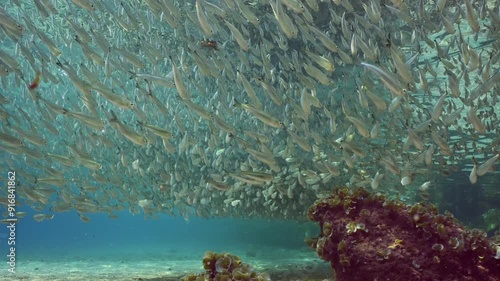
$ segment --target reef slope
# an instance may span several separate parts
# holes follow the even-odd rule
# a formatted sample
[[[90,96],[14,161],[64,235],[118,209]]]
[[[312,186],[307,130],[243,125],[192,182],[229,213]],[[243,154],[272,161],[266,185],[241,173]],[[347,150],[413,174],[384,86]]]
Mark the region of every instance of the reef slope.
[[[380,195],[374,195],[362,189],[335,189],[330,197],[318,200],[308,211],[308,219],[320,223],[321,231],[319,237],[305,240],[323,259],[329,261],[335,271],[337,280],[410,280],[500,280],[500,260],[498,256],[498,240],[488,239],[484,232],[474,229],[468,229],[457,221],[450,213],[440,214],[434,205],[420,203],[410,206],[398,201],[389,200]]]

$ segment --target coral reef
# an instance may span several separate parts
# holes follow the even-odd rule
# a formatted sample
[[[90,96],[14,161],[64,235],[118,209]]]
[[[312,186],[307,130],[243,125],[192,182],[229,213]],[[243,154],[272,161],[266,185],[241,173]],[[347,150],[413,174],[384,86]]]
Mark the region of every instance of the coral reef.
[[[269,281],[271,280],[268,274],[264,273],[256,273],[250,265],[243,263],[239,257],[228,253],[218,253],[207,251],[203,258],[203,266],[205,270],[205,273],[193,274],[189,274],[180,279],[183,281]]]
[[[329,262],[335,271],[337,280],[443,280],[483,280],[487,281],[500,280],[500,258],[497,254],[498,242],[488,238],[484,232],[474,229],[468,229],[458,222],[450,213],[440,214],[434,205],[420,203],[410,206],[398,201],[389,200],[381,195],[371,194],[363,189],[337,188],[330,197],[318,200],[308,211],[308,218],[320,224],[321,232],[318,238],[306,239],[306,243],[315,250],[320,257]]]

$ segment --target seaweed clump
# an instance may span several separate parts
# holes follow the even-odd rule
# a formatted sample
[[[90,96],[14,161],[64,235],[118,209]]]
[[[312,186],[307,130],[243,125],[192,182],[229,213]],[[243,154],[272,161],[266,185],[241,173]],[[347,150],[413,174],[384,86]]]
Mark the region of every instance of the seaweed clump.
[[[498,242],[488,238],[484,232],[476,229],[468,229],[457,221],[450,213],[439,214],[437,208],[431,204],[418,203],[414,205],[406,205],[399,201],[390,200],[382,195],[371,194],[363,189],[338,188],[334,190],[331,196],[317,201],[308,211],[308,219],[319,223],[321,230],[319,237],[306,239],[306,243],[324,260],[329,261],[335,272],[337,280],[456,280],[481,280],[488,281],[499,280],[500,272],[500,258],[497,253],[499,248]]]
[[[243,263],[239,257],[228,253],[216,253],[208,250],[203,257],[203,266],[205,270],[205,273],[193,274],[189,274],[180,279],[182,281],[269,281],[271,280],[268,274],[256,272],[250,265]]]

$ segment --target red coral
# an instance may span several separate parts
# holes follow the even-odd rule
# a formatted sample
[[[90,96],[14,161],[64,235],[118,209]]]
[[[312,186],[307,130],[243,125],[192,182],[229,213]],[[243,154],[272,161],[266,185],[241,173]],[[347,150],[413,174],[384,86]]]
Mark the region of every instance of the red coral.
[[[318,254],[323,259],[329,261],[336,273],[337,280],[461,280],[483,280],[487,281],[500,280],[500,260],[495,259],[496,248],[483,231],[468,229],[462,225],[450,214],[440,215],[434,205],[418,204],[408,206],[398,201],[387,200],[384,196],[371,194],[363,189],[351,190],[345,188],[334,190],[332,196],[317,201],[308,211],[308,218],[320,224],[321,232],[318,238],[310,239],[306,241]]]

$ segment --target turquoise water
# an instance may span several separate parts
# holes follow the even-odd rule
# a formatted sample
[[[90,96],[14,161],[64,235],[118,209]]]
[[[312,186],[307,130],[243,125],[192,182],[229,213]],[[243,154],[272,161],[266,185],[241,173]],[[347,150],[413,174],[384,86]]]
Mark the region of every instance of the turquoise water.
[[[75,222],[78,217],[73,213],[63,213],[44,223],[37,223],[28,218],[18,225],[19,252],[20,256],[28,258],[54,259],[61,258],[109,256],[124,254],[143,255],[160,255],[172,252],[187,255],[198,252],[201,258],[205,250],[222,251],[228,251],[242,254],[255,248],[278,248],[300,250],[306,250],[303,240],[308,229],[315,229],[314,226],[292,222],[267,221],[246,219],[217,219],[209,220],[197,218],[193,218],[188,222],[181,218],[174,218],[166,216],[161,216],[157,219],[144,220],[142,216],[131,216],[125,213],[117,219],[111,220],[105,216],[92,214],[90,223]]]
[[[141,278],[145,280],[156,278],[177,278],[189,273],[202,273],[203,269],[201,260],[206,251],[227,252],[237,255],[260,271],[270,272],[277,276],[287,271],[301,270],[294,274],[302,276],[309,275],[331,277],[329,266],[317,258],[315,253],[308,248],[303,241],[306,236],[315,235],[319,229],[311,223],[301,223],[290,221],[243,219],[208,219],[193,218],[187,221],[183,218],[161,215],[156,219],[145,220],[141,215],[133,216],[125,212],[119,213],[118,219],[111,219],[103,215],[91,215],[89,223],[81,222],[75,212],[60,213],[51,220],[40,223],[32,220],[29,216],[16,225],[16,280],[129,280],[129,278]],[[2,253],[8,253],[6,228],[2,227],[0,233],[1,249]],[[0,280],[13,280],[14,275],[4,275]],[[314,268],[316,273],[310,272]]]

